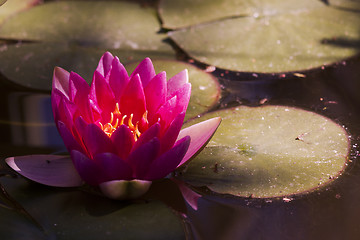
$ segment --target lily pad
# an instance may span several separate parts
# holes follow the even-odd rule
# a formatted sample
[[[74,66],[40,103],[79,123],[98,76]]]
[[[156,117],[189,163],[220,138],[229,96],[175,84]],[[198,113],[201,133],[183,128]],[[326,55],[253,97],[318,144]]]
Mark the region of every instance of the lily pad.
[[[247,107],[242,106],[210,113],[203,116],[198,121],[218,116],[222,116],[222,123],[207,147],[194,159],[182,173],[183,180],[195,186],[206,186],[215,192],[223,194],[231,194],[236,196],[247,197],[251,196],[261,198],[290,195],[312,190],[328,183],[340,175],[346,165],[349,152],[349,142],[347,133],[343,128],[329,119],[312,112],[290,107],[280,106]]]
[[[45,42],[43,43],[37,43],[14,45],[3,45],[0,49],[0,62],[3,62],[0,66],[0,72],[8,79],[14,83],[28,88],[40,90],[51,90],[51,85],[54,66],[59,66],[69,71],[73,71],[79,74],[90,83],[91,82],[93,73],[101,56],[106,50],[78,46],[64,43]],[[130,61],[141,60],[147,57],[155,57],[170,58],[174,57],[173,51],[145,50],[130,50],[116,49],[110,51],[119,58],[122,63],[126,63]]]
[[[51,90],[52,73],[55,66],[59,66],[71,71],[77,72],[89,82],[91,81],[93,72],[101,55],[110,48],[112,53],[118,56],[122,62],[141,60],[146,57],[174,58],[175,54],[172,48],[162,41],[167,35],[157,33],[160,28],[154,9],[141,7],[137,4],[126,2],[111,2],[64,1],[60,2],[52,2],[40,5],[22,13],[18,14],[5,23],[0,29],[0,38],[33,41],[39,41],[38,43],[9,45],[1,45],[0,61],[5,64],[0,65],[0,71],[6,78],[15,83],[29,88],[41,90]]]
[[[9,17],[14,14],[27,9],[39,3],[41,1],[39,0],[10,0],[12,1],[8,1],[0,10],[0,25]],[[6,2],[6,0],[0,0],[0,6]]]
[[[285,1],[281,0],[245,0],[241,1],[237,0],[220,0],[204,1],[184,0],[180,1],[166,0],[161,0],[159,6],[159,14],[163,21],[163,27],[172,29],[177,28],[181,28],[206,22],[208,22],[226,18],[234,17],[253,16],[259,17],[260,16],[277,14],[281,12],[297,11],[322,6],[324,5],[320,1],[306,0],[301,1],[293,0],[289,0]]]
[[[157,73],[165,70],[168,79],[183,70],[188,68],[189,76],[189,81],[192,85],[191,90],[191,96],[185,119],[187,120],[207,111],[217,103],[220,97],[220,86],[216,78],[191,64],[173,60],[153,60],[152,62]],[[133,71],[138,64],[138,62],[134,62],[136,63],[128,64],[125,66],[129,73]]]
[[[174,31],[169,33],[170,38],[189,55],[201,62],[221,68],[235,71],[268,73],[279,72],[300,71],[319,67],[323,65],[329,65],[360,53],[360,34],[359,30],[360,14],[356,12],[341,10],[325,6],[293,11],[275,13],[271,15],[258,16],[258,15],[220,20],[211,23],[197,25],[190,28]]]
[[[161,29],[154,9],[150,8],[141,8],[139,4],[111,1],[107,2],[67,1],[61,2],[52,2],[40,5],[18,14],[2,25],[0,29],[0,37],[7,39],[38,41],[63,42],[70,42],[85,46],[94,46],[106,48],[139,49],[137,50],[151,50],[172,49],[162,42],[164,35],[156,33]]]
[[[41,229],[32,221],[17,213],[8,209],[0,208],[1,217],[0,222],[0,235],[2,239],[84,239],[115,239],[120,237],[122,239],[184,239],[184,233],[180,221],[167,206],[158,201],[131,203],[118,201],[114,201],[94,195],[77,191],[62,191],[45,188],[35,184],[29,184],[22,179],[8,179],[2,178],[1,182],[11,196],[17,200],[43,229]]]

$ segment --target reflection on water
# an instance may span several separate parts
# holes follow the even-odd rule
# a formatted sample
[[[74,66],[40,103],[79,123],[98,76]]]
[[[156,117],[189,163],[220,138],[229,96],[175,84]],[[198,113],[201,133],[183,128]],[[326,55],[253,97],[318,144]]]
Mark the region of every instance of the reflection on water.
[[[16,92],[8,94],[9,123],[11,131],[11,143],[15,145],[22,146],[24,145],[34,147],[53,147],[64,146],[60,135],[58,135],[56,127],[54,123],[51,107],[51,102],[50,95],[46,94],[33,94],[25,92]]]
[[[14,91],[7,93],[5,88],[0,91],[1,107],[2,111],[0,115],[0,124],[1,134],[0,143],[2,151],[1,156],[17,155],[21,155],[22,149],[26,149],[33,153],[39,148],[52,150],[60,150],[64,149],[63,142],[55,126],[51,106],[50,94],[41,93],[25,92]],[[15,148],[18,152],[13,152]],[[8,149],[10,153],[6,153]]]

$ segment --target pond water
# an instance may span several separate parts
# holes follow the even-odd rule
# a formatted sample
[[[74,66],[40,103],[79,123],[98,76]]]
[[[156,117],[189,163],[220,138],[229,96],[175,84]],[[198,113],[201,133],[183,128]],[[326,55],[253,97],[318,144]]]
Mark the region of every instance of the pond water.
[[[360,71],[358,67],[360,59],[356,58],[328,68],[307,73],[303,78],[285,77],[263,80],[243,78],[234,74],[227,79],[225,74],[220,80],[224,87],[225,95],[219,104],[221,108],[241,104],[255,106],[264,104],[294,106],[313,111],[332,119],[345,127],[351,137],[351,156],[347,167],[339,178],[327,185],[308,193],[285,197],[257,199],[215,194],[208,190],[202,189],[196,210],[186,203],[173,182],[157,183],[149,194],[149,199],[158,199],[175,211],[170,213],[155,204],[160,209],[153,212],[145,206],[151,203],[144,199],[135,202],[117,203],[86,192],[55,190],[32,183],[28,183],[18,178],[2,177],[1,181],[5,189],[21,203],[30,214],[41,224],[50,225],[46,232],[56,232],[56,224],[61,225],[60,221],[73,217],[71,212],[75,206],[87,205],[86,210],[73,212],[79,219],[76,229],[69,226],[61,226],[65,240],[74,236],[77,228],[85,229],[97,222],[101,225],[94,234],[98,236],[107,232],[114,233],[130,234],[131,230],[118,229],[107,221],[117,221],[113,215],[134,206],[138,208],[131,209],[129,214],[133,217],[144,207],[151,218],[163,211],[167,213],[159,219],[167,219],[174,215],[173,221],[180,223],[170,228],[177,233],[173,237],[182,239],[185,235],[190,239],[339,239],[357,239],[360,235],[358,224],[360,193],[360,168],[357,160],[359,139],[360,99],[357,93]],[[62,142],[53,123],[49,95],[41,92],[28,91],[10,86],[3,83],[1,90],[1,157],[30,154],[51,153],[64,150]],[[24,231],[21,235],[36,232],[30,220],[24,220],[20,213],[9,212],[4,213],[1,230],[4,236],[11,236],[13,231]],[[147,219],[137,216],[136,231],[156,237],[149,228]],[[168,229],[159,226],[159,231],[163,231],[162,237],[169,237]],[[102,204],[93,207],[100,209],[93,210],[91,204],[98,201]],[[10,228],[4,228],[3,221],[11,222]],[[121,224],[128,225],[123,221],[135,221],[121,218]],[[8,173],[4,166],[3,174]],[[49,215],[45,220],[42,214]],[[219,76],[225,72],[218,71]],[[14,186],[20,186],[20,190]],[[106,218],[107,214],[112,217]]]
[[[139,199],[128,201],[118,201],[107,199],[90,187],[74,188],[52,188],[29,181],[16,174],[6,166],[4,159],[11,156],[62,153],[66,150],[53,121],[49,90],[34,90],[12,83],[2,72],[0,79],[0,163],[0,235],[2,239],[194,239],[317,239],[360,239],[359,219],[360,211],[360,163],[358,162],[360,138],[360,57],[358,56],[328,66],[305,71],[268,74],[234,72],[217,68],[209,71],[221,84],[221,98],[209,111],[213,111],[239,106],[283,106],[294,107],[313,112],[330,119],[345,129],[350,138],[349,155],[343,169],[338,176],[331,176],[326,184],[300,192],[272,197],[236,196],[236,194],[222,194],[212,191],[210,186],[195,186],[187,184],[178,171],[175,177],[154,182],[147,194]],[[207,66],[189,57],[177,48],[177,59],[205,70]],[[214,174],[219,170],[214,167]]]

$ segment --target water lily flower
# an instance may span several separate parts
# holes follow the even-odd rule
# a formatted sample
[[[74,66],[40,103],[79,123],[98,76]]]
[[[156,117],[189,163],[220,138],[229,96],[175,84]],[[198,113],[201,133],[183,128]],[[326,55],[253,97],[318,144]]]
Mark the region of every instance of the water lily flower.
[[[220,118],[216,118],[205,121],[181,130],[190,97],[191,86],[188,82],[188,72],[184,70],[174,76],[167,81],[165,71],[156,74],[151,60],[147,58],[140,63],[130,76],[118,59],[107,51],[101,58],[93,76],[92,82],[90,86],[81,76],[74,72],[69,72],[57,66],[54,71],[51,97],[54,120],[70,156],[46,155],[36,155],[6,158],[8,165],[22,175],[34,181],[51,186],[66,187],[80,186],[84,182],[90,185],[99,186],[103,193],[112,198],[134,198],[146,192],[152,181],[163,178],[193,157],[210,139],[220,123]]]

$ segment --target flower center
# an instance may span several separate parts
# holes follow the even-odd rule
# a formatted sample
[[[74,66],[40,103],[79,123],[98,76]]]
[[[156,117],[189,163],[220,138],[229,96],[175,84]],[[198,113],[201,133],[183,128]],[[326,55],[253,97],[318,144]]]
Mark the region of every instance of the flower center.
[[[134,126],[133,121],[133,114],[129,115],[131,116],[124,115],[120,112],[118,103],[116,103],[115,109],[114,111],[110,113],[110,121],[103,125],[100,121],[99,124],[102,130],[110,137],[116,129],[120,126],[124,124],[127,125],[133,134],[135,141],[140,137],[141,133],[139,129],[139,121],[136,122]],[[146,122],[147,120],[147,111],[146,110],[142,117]]]

